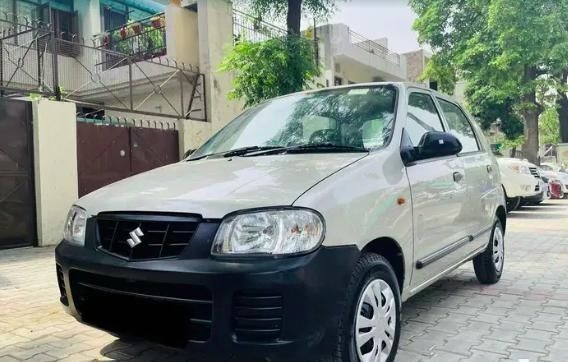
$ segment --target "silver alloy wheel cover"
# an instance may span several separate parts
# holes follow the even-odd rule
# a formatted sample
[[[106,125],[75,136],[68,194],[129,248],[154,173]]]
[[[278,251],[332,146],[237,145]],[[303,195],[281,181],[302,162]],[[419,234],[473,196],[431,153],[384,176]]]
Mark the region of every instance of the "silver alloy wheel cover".
[[[375,279],[368,284],[360,296],[357,308],[354,336],[355,347],[360,362],[385,362],[391,354],[395,336],[396,326],[396,302],[393,291],[387,283],[380,279]],[[372,317],[369,318],[364,315],[364,306],[369,306],[372,310]],[[369,341],[372,341],[372,348],[363,355],[362,348],[367,345]]]
[[[493,254],[493,261],[497,272],[501,272],[503,267],[504,259],[504,241],[503,234],[500,227],[496,227],[494,230],[492,243],[493,247],[492,246]]]

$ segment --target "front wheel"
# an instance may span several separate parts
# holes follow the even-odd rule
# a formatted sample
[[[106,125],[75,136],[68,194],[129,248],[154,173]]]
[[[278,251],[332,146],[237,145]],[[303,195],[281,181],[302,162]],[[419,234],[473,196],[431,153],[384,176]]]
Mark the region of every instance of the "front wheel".
[[[504,233],[501,223],[498,219],[494,225],[489,242],[485,251],[473,259],[473,263],[476,276],[479,282],[483,284],[493,284],[498,282],[501,277],[504,265],[505,250],[504,243]]]
[[[352,275],[350,283],[347,289],[343,315],[339,327],[339,336],[335,361],[348,362],[364,362],[368,361],[387,362],[393,361],[397,352],[401,329],[400,316],[401,301],[400,292],[396,276],[391,265],[386,259],[379,255],[371,253],[365,253],[360,259]]]

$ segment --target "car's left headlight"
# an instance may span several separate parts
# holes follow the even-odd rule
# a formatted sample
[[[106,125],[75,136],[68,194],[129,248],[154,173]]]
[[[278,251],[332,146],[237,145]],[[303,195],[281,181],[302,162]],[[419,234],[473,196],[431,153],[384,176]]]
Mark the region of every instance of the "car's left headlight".
[[[325,230],[323,218],[317,213],[308,209],[292,208],[290,209],[278,209],[240,213],[226,217],[222,222],[216,235],[212,249],[213,255],[249,255],[253,254],[270,255],[281,255],[303,253],[315,250],[323,241]]]
[[[513,165],[509,165],[509,168],[513,170],[517,173],[522,174],[531,175],[531,172],[529,167],[525,165],[519,164],[511,164]]]
[[[72,206],[67,216],[67,219],[64,226],[64,239],[68,242],[72,244],[80,246],[84,246],[85,240],[85,232],[86,228],[87,214],[85,210],[76,206]]]

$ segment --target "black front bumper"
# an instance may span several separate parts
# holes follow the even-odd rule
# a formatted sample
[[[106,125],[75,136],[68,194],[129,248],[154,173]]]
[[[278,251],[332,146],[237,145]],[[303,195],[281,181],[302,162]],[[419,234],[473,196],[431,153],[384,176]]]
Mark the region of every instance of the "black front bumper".
[[[545,192],[545,191],[542,192],[536,195],[528,197],[525,197],[522,199],[523,203],[530,204],[534,204],[542,202],[545,198],[546,197]]]
[[[339,247],[323,247],[308,255],[274,259],[225,260],[186,254],[173,259],[129,262],[98,250],[88,239],[85,247],[75,247],[63,241],[56,249],[56,259],[63,305],[77,320],[121,335],[124,326],[117,321],[124,316],[127,323],[136,323],[136,327],[124,333],[147,336],[141,328],[147,327],[163,337],[167,333],[181,347],[206,361],[234,359],[247,361],[264,358],[280,361],[313,360],[332,351],[335,346],[338,319],[341,313],[341,304],[352,271],[359,256],[359,251],[355,246]],[[171,335],[173,327],[178,329]]]

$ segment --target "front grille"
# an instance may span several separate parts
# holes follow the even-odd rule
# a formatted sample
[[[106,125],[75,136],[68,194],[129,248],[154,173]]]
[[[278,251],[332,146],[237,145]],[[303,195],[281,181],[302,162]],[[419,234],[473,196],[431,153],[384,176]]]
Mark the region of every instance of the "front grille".
[[[535,167],[529,167],[531,173],[534,177],[539,178],[540,178],[540,175],[537,168]]]
[[[111,277],[73,270],[70,274],[71,285],[75,304],[85,321],[115,332],[122,332],[151,339],[163,343],[180,347],[185,345],[188,341],[197,342],[205,342],[209,340],[211,332],[213,303],[211,292],[204,286],[167,283],[160,283]]]
[[[235,295],[233,303],[233,317],[234,333],[239,341],[254,342],[268,342],[277,340],[281,335],[283,311],[282,308],[282,296],[268,292],[243,292]]]
[[[149,215],[145,214],[110,214],[105,213],[97,215],[98,241],[101,249],[118,256],[131,260],[141,260],[167,258],[178,256],[189,243],[201,220],[198,216]],[[140,243],[134,246],[129,245],[129,240]]]
[[[60,293],[60,299],[61,303],[67,306],[68,306],[68,302],[67,293],[64,281],[64,277],[63,272],[61,266],[57,265],[56,270],[58,285]]]

